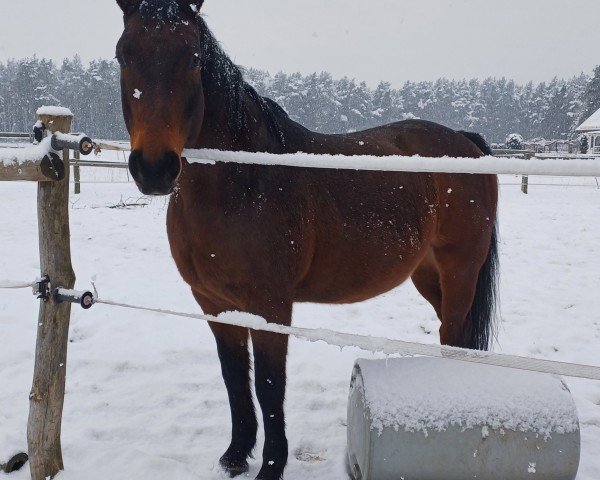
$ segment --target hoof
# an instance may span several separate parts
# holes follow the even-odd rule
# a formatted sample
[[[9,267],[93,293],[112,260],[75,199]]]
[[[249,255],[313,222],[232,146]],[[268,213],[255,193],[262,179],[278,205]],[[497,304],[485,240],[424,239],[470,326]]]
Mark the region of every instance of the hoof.
[[[231,458],[227,455],[223,455],[219,461],[220,466],[224,469],[231,478],[241,475],[249,471],[249,467],[247,460],[235,460]]]
[[[11,458],[6,464],[0,465],[0,469],[6,473],[10,473],[15,472],[19,470],[27,463],[28,459],[28,455],[25,453],[19,453]]]

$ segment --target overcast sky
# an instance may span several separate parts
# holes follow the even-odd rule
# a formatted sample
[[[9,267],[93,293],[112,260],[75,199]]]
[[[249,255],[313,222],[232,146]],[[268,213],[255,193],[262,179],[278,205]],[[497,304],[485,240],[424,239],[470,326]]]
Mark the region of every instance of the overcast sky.
[[[407,80],[430,80],[443,76],[451,78],[506,76],[522,82],[548,80],[555,76],[568,77],[591,70],[599,63],[600,29],[599,0],[239,0],[206,0],[203,10],[209,25],[226,50],[237,63],[270,71],[300,72],[329,71],[336,77],[347,75],[373,84],[384,79],[397,86]],[[40,1],[0,0],[0,60],[36,55],[60,60],[78,52],[85,61],[98,57],[111,58],[122,27],[121,13],[114,0],[66,0]]]

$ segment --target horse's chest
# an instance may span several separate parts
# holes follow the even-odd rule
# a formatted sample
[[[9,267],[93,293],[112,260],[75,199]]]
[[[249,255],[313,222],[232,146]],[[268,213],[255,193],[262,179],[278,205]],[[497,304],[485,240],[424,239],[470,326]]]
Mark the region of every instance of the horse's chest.
[[[232,239],[233,233],[226,228],[212,216],[203,214],[200,210],[193,215],[185,215],[175,209],[170,209],[167,224],[168,237],[173,258],[184,280],[196,291],[214,290],[234,272],[236,267],[236,261],[239,262],[238,246],[233,244]]]
[[[236,306],[244,303],[248,292],[252,291],[255,285],[268,283],[283,287],[294,282],[306,261],[300,250],[302,236],[299,232],[301,222],[291,221],[289,209],[284,209],[277,203],[265,202],[259,209],[253,204],[234,210],[225,205],[218,208],[208,206],[186,210],[185,206],[171,202],[167,219],[168,236],[173,257],[183,279],[197,292],[211,298],[221,298]]]

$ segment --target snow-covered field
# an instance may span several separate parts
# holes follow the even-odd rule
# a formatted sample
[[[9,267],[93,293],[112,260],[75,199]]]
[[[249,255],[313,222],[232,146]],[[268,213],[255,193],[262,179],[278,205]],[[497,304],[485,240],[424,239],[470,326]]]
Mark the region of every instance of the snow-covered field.
[[[96,305],[89,311],[73,310],[69,350],[67,389],[63,426],[63,451],[67,470],[57,477],[62,480],[199,479],[225,479],[216,462],[230,441],[228,404],[212,336],[203,322]],[[532,187],[528,196],[521,195],[515,178],[504,177],[501,195],[501,303],[502,325],[495,351],[600,365],[600,190],[590,186]],[[165,229],[166,199],[143,199],[122,170],[83,173],[83,178],[123,183],[82,184],[82,194],[70,197],[73,259],[79,289],[89,288],[93,276],[102,297],[150,306],[193,312],[200,311],[170,258]],[[354,359],[371,356],[351,347],[341,351],[321,343],[313,344],[291,339],[288,392],[286,406],[290,454],[286,479],[344,479],[346,398]],[[0,290],[0,462],[26,447],[26,429],[38,306],[29,290]],[[438,342],[438,322],[433,311],[410,284],[365,303],[346,306],[296,305],[294,323],[300,326],[323,326],[339,330],[425,342]],[[29,281],[39,275],[36,205],[36,185],[0,182],[0,278]],[[567,379],[576,400],[582,428],[582,458],[578,480],[600,479],[600,382]],[[16,480],[29,479],[28,468],[7,477]],[[573,179],[573,183],[595,185],[593,179]],[[254,459],[249,476],[256,474],[261,463]],[[135,208],[109,208],[124,203],[139,203]]]

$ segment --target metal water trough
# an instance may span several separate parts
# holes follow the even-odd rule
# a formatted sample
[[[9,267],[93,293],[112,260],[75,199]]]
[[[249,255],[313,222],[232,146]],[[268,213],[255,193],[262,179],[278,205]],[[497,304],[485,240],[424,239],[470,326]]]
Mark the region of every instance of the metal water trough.
[[[574,480],[579,466],[580,448],[579,422],[572,397],[565,383],[557,376],[443,359],[425,358],[403,358],[384,360],[357,360],[353,371],[348,406],[348,457],[351,474],[357,480],[463,480],[475,478],[481,480]]]

